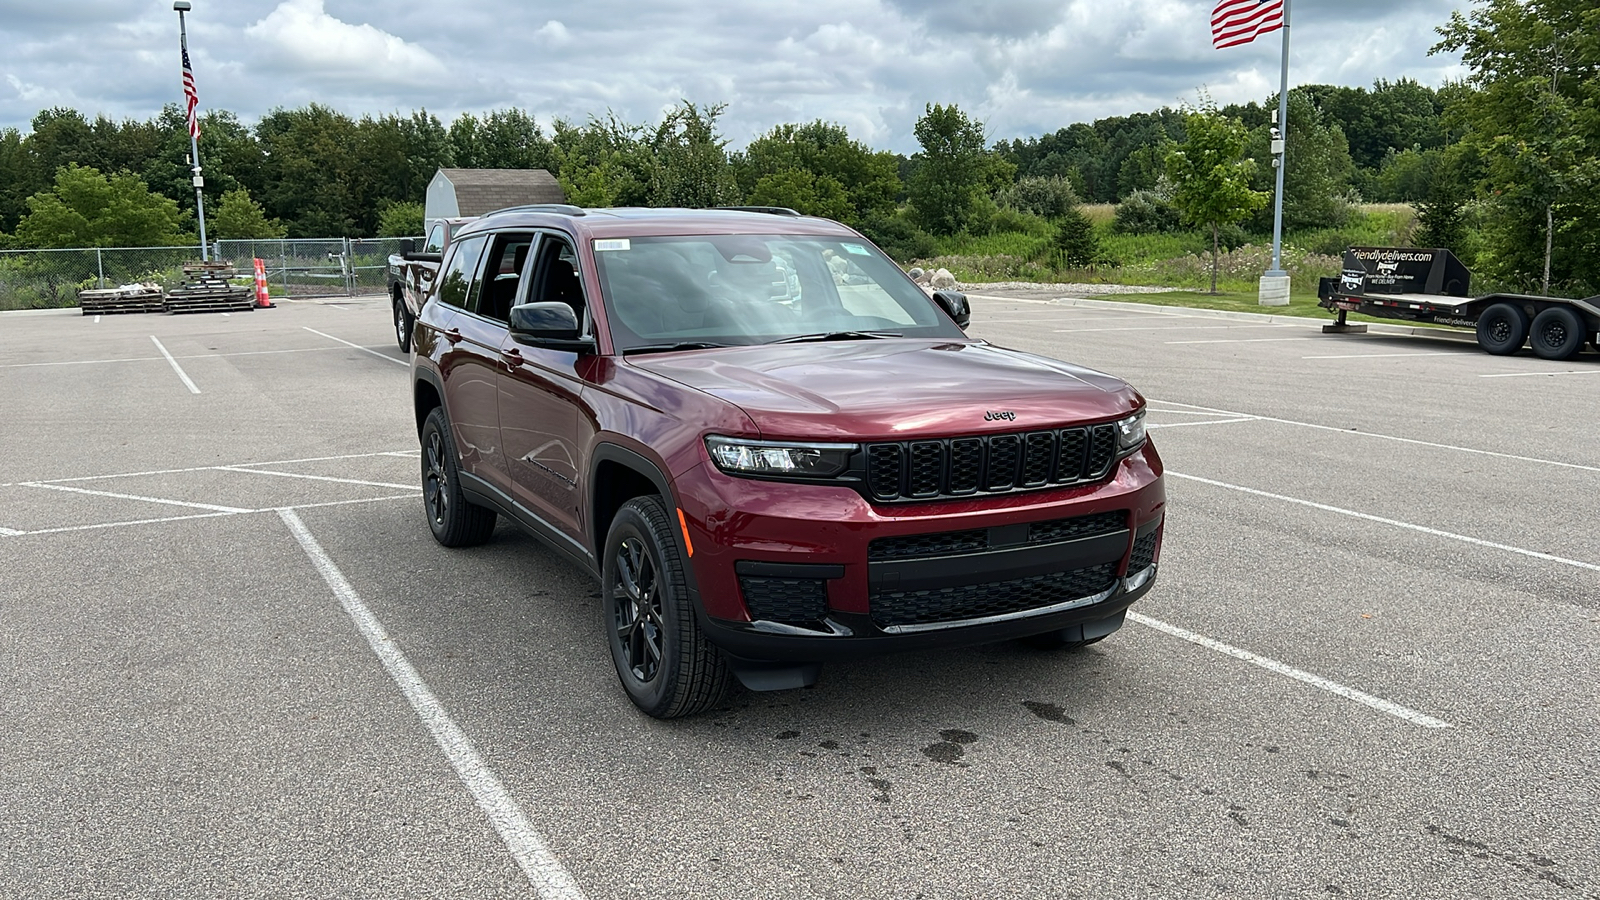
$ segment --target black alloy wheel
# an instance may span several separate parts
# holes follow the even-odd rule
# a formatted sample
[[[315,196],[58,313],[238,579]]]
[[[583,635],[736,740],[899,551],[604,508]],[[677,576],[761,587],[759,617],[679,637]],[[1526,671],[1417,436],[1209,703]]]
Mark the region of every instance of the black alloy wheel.
[[[435,407],[425,420],[422,432],[421,474],[424,506],[431,532],[440,544],[447,547],[460,547],[480,544],[488,540],[495,528],[496,512],[464,499],[459,482],[459,466],[450,434],[449,424],[441,408]]]
[[[642,683],[652,682],[659,673],[663,655],[664,629],[657,569],[653,560],[640,539],[628,536],[619,546],[616,562],[618,583],[615,589],[621,592],[613,608],[613,625],[623,649],[623,663],[635,679]]]
[[[607,641],[619,679],[635,706],[654,718],[669,719],[703,712],[719,702],[730,684],[731,672],[723,655],[704,638],[687,585],[685,565],[667,509],[657,496],[633,497],[618,510],[610,529],[603,556],[602,605]]]
[[[1576,355],[1582,348],[1588,334],[1581,319],[1574,311],[1566,307],[1550,307],[1539,313],[1533,320],[1530,333],[1530,345],[1536,355],[1546,360],[1566,360]]]
[[[1489,307],[1478,319],[1476,328],[1478,344],[1487,352],[1496,355],[1514,355],[1522,346],[1528,334],[1528,320],[1521,308],[1509,303],[1498,303]]]

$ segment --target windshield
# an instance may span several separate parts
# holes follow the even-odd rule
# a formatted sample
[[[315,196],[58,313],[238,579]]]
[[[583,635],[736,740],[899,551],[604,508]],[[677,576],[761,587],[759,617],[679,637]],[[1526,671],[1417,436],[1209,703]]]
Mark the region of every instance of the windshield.
[[[678,345],[743,345],[772,342],[808,335],[870,338],[890,336],[959,339],[964,335],[896,265],[865,241],[811,236],[755,235],[706,235],[594,240],[594,248],[615,349],[619,350]]]

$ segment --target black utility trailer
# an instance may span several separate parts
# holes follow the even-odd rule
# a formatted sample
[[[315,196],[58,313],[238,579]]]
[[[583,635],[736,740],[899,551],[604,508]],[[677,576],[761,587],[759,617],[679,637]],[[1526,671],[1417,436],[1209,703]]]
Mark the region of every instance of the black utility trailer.
[[[1345,321],[1350,311],[1370,316],[1475,329],[1479,346],[1493,355],[1515,354],[1527,342],[1541,359],[1566,360],[1578,354],[1586,341],[1600,351],[1600,295],[1581,300],[1518,294],[1497,293],[1474,298],[1469,295],[1470,273],[1448,249],[1358,247],[1346,250],[1340,277],[1320,279],[1319,305],[1337,314],[1337,323],[1324,326],[1324,333],[1365,333],[1366,326]]]

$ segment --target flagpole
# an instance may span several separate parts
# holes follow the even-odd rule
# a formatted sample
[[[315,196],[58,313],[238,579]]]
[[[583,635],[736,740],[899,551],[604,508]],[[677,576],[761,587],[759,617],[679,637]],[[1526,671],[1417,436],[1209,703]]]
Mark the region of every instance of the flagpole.
[[[196,129],[188,128],[191,141],[191,155],[193,178],[193,185],[195,189],[199,235],[203,262],[209,262],[209,249],[207,243],[204,211],[203,206],[203,178],[201,174],[202,169],[198,149]],[[173,7],[178,13],[180,20],[180,43],[184,60],[188,62],[185,16],[185,12],[192,8],[191,3],[186,0],[175,0]]]
[[[1282,239],[1286,140],[1288,127],[1287,123],[1290,21],[1291,0],[1283,0],[1282,49],[1281,77],[1277,121],[1277,128],[1273,129],[1270,148],[1276,173],[1275,178],[1273,249],[1272,268],[1263,275],[1260,287],[1259,305],[1268,306],[1285,306],[1289,304],[1289,276],[1282,266]]]

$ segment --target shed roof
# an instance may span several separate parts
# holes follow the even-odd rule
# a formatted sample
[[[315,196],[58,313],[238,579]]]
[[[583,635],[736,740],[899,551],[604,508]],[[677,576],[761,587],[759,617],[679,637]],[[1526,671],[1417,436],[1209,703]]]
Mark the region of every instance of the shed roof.
[[[495,210],[518,205],[566,202],[565,193],[558,180],[545,169],[480,169],[442,168],[437,172],[453,186],[460,217],[479,216]]]

